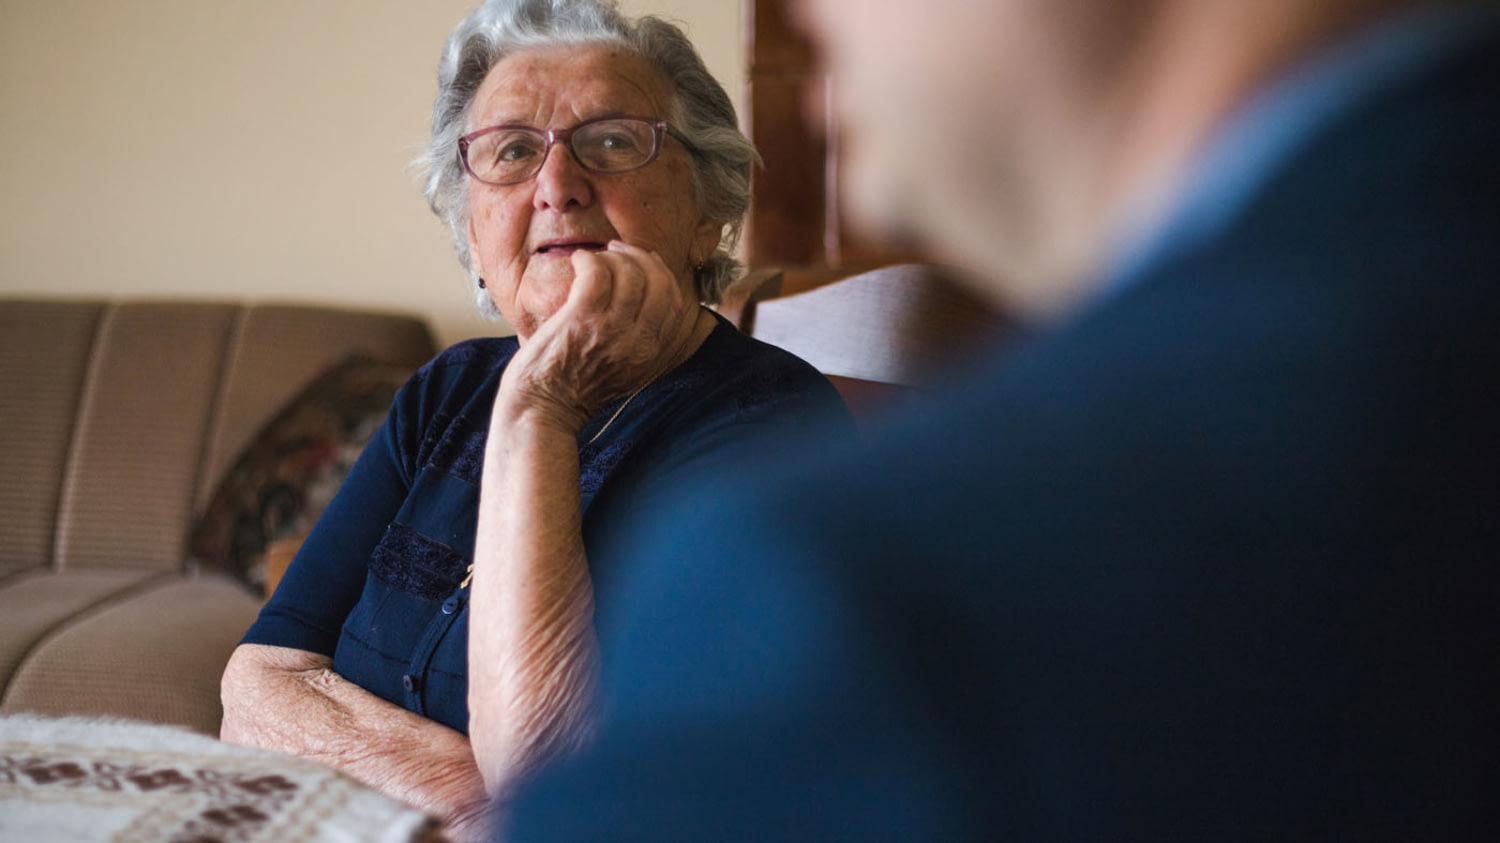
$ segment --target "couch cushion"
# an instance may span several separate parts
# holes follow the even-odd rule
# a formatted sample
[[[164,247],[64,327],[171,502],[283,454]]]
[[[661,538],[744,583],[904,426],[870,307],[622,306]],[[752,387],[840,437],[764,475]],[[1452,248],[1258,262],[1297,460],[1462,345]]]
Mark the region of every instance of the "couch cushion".
[[[237,308],[229,304],[132,302],[109,307],[101,323],[84,394],[70,467],[64,484],[55,563],[58,569],[148,568],[155,570],[181,570],[184,546],[212,412],[216,404],[226,348],[232,335]]]
[[[50,566],[56,529],[56,516],[83,382],[102,305],[98,303],[12,300],[0,303],[0,427],[0,555],[0,574]]]
[[[0,584],[0,700],[4,699],[15,670],[29,652],[48,636],[66,625],[68,621],[145,583],[162,575],[147,571],[102,571],[60,575],[50,572],[29,573],[12,577]]]
[[[0,445],[0,575],[30,568],[182,570],[188,528],[233,460],[279,408],[320,371],[352,353],[415,367],[435,351],[422,321],[409,316],[304,306],[168,301],[134,301],[116,304],[8,299],[0,302],[0,401],[4,401]]]
[[[218,681],[231,653],[259,610],[260,601],[235,582],[211,575],[193,579],[172,576],[94,608],[34,647],[23,661],[0,703],[2,713],[27,712],[57,715],[73,714],[112,715],[179,725],[216,736],[222,714]],[[60,579],[72,579],[78,575],[60,575]]]

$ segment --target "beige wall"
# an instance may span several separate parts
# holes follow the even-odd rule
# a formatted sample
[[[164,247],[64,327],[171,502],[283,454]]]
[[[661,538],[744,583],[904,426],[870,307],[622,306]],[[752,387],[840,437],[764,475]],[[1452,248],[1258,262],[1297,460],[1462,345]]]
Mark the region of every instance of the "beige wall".
[[[405,167],[428,125],[436,59],[443,40],[474,0],[128,0],[0,0],[0,295],[182,295],[306,301],[413,310],[426,315],[442,342],[508,330],[474,316],[466,278],[453,259],[446,230],[427,209]],[[738,0],[624,0],[626,11],[658,13],[681,21],[738,103],[742,85]]]

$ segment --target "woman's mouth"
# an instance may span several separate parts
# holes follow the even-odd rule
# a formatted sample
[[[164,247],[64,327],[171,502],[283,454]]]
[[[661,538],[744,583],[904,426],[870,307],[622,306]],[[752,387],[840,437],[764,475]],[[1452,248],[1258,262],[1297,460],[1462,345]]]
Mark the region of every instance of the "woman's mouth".
[[[577,251],[604,251],[608,244],[595,241],[560,241],[544,244],[536,249],[536,255],[553,255],[568,256]]]

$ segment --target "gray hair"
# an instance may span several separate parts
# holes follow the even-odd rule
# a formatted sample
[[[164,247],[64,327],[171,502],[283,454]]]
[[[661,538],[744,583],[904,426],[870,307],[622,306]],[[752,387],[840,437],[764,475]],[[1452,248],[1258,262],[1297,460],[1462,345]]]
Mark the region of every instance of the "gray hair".
[[[653,15],[627,20],[611,0],[486,0],[452,31],[439,65],[431,138],[413,164],[424,180],[423,193],[434,212],[449,225],[459,260],[477,282],[469,255],[467,229],[469,214],[465,173],[458,157],[458,140],[467,130],[468,109],[488,73],[502,59],[519,50],[554,45],[610,44],[620,46],[643,59],[674,87],[667,119],[686,140],[691,151],[694,197],[705,219],[724,225],[724,236],[717,251],[694,271],[699,300],[715,304],[741,269],[732,255],[749,205],[751,169],[761,161],[751,142],[740,132],[732,102],[680,28]],[[476,289],[479,308],[491,317],[499,315],[485,290]]]

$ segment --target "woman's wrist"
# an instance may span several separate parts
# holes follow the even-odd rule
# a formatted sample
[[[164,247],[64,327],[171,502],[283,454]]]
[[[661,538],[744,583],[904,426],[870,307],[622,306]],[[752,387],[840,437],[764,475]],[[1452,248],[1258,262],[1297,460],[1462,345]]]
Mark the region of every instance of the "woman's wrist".
[[[492,432],[498,432],[508,437],[534,432],[540,434],[555,433],[575,438],[587,423],[590,417],[584,410],[532,396],[524,396],[505,389],[503,384],[494,406],[491,423]]]

